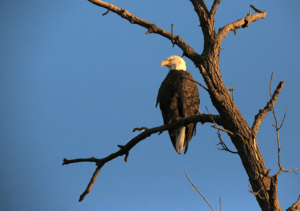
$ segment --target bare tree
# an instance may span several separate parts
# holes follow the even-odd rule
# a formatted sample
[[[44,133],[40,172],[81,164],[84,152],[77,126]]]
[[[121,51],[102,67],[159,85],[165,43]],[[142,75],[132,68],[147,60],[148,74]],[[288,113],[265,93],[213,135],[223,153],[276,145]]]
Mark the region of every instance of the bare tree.
[[[92,158],[68,160],[64,159],[63,165],[80,162],[95,162],[97,167],[85,191],[80,197],[79,201],[83,200],[85,196],[89,193],[103,165],[119,156],[125,155],[125,161],[127,161],[130,150],[138,143],[151,135],[155,133],[160,133],[171,128],[174,128],[194,122],[209,123],[214,123],[213,127],[227,133],[236,148],[249,179],[251,185],[249,190],[254,194],[259,205],[263,211],[282,211],[277,196],[278,175],[282,172],[285,171],[280,162],[280,153],[279,136],[278,139],[278,158],[279,170],[275,175],[270,176],[260,152],[256,139],[257,134],[262,121],[269,111],[273,111],[275,122],[276,133],[282,126],[278,126],[277,120],[274,109],[275,103],[284,85],[284,81],[280,81],[278,85],[267,104],[255,117],[252,127],[249,126],[234,103],[229,91],[224,85],[219,67],[219,60],[222,40],[232,31],[236,34],[237,29],[248,27],[254,21],[265,18],[266,12],[259,9],[252,5],[250,6],[257,14],[248,13],[245,17],[224,26],[216,30],[214,24],[214,17],[221,0],[214,0],[213,4],[210,11],[203,0],[190,0],[198,16],[204,39],[204,47],[203,51],[200,55],[180,37],[161,28],[130,13],[125,9],[119,8],[111,4],[98,0],[88,0],[93,4],[108,9],[103,15],[106,15],[110,11],[119,15],[123,18],[128,20],[132,24],[137,24],[147,29],[146,34],[155,33],[160,35],[170,40],[173,44],[178,46],[183,52],[183,56],[189,58],[199,70],[206,84],[207,88],[202,85],[209,95],[213,105],[220,115],[201,114],[182,119],[169,125],[165,125],[149,129],[144,127],[134,129],[144,131],[123,146],[119,145],[120,150],[102,159]],[[291,211],[300,211],[300,195],[298,199],[288,210]],[[220,143],[224,150],[230,151],[223,142],[219,131]],[[295,169],[291,170],[296,173]]]

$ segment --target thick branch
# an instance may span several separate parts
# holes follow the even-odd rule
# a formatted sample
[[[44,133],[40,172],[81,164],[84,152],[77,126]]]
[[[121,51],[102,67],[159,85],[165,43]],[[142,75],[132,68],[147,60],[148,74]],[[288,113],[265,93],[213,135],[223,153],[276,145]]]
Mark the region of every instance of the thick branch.
[[[206,50],[208,46],[209,43],[213,43],[214,37],[215,35],[214,20],[213,16],[210,16],[210,12],[208,10],[204,1],[205,0],[190,0],[194,7],[195,12],[197,13],[202,30],[204,38],[204,50]]]
[[[267,104],[264,109],[259,111],[259,112],[255,117],[255,119],[252,128],[253,132],[256,137],[257,133],[262,121],[269,111],[270,111],[274,108],[276,100],[277,100],[280,93],[282,89],[285,82],[284,81],[280,81],[280,82],[273,94],[272,98],[271,99]]]
[[[211,9],[210,14],[211,18],[212,17],[215,15],[217,8],[221,1],[222,0],[214,0],[214,2]]]
[[[242,27],[243,28],[248,27],[252,21],[253,22],[256,21],[256,20],[265,18],[266,14],[266,12],[259,13],[254,15],[251,15],[251,10],[247,15],[246,17],[232,23],[228,24],[222,28],[219,29],[219,33],[217,35],[218,38],[222,40],[223,39],[227,36],[230,31],[234,31],[236,35],[236,30]],[[250,5],[253,7],[255,6]],[[256,9],[258,10],[257,7]]]
[[[212,123],[214,119],[217,124],[222,125],[222,120],[219,115],[211,115],[203,114],[201,115],[196,115],[181,119],[177,121],[170,124],[148,129],[145,128],[145,131],[135,137],[129,141],[126,145],[122,146],[118,146],[121,148],[117,152],[113,153],[106,157],[101,159],[97,159],[93,157],[91,158],[82,158],[70,160],[64,158],[62,166],[63,165],[65,165],[73,163],[84,162],[95,162],[98,167],[96,169],[86,189],[82,195],[80,197],[79,201],[82,201],[84,198],[90,191],[103,165],[119,156],[126,155],[125,161],[127,161],[128,154],[131,149],[137,144],[141,141],[155,133],[160,133],[166,130],[167,130],[180,127],[180,126],[187,125],[191,123],[199,122],[203,123],[208,122]],[[212,119],[213,116],[213,120]]]
[[[88,0],[92,3],[96,5],[107,9],[110,11],[115,13],[119,15],[123,18],[128,20],[131,24],[137,24],[149,30],[145,33],[147,34],[151,33],[155,33],[160,35],[168,39],[173,42],[173,43],[178,45],[183,51],[185,56],[191,59],[191,60],[195,60],[199,59],[200,54],[199,56],[193,49],[193,48],[188,45],[180,36],[176,36],[169,32],[163,29],[158,27],[154,24],[144,20],[132,14],[125,9],[116,7],[112,4],[99,0]]]
[[[198,15],[200,17],[198,18],[206,17],[204,18],[208,17],[209,12],[204,1],[205,0],[190,0],[194,7],[194,9]]]

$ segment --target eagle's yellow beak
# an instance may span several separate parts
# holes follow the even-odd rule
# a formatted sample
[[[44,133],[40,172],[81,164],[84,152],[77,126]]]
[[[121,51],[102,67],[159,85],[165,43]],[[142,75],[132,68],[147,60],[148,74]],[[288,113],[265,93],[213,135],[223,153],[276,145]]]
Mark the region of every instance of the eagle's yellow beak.
[[[165,60],[161,62],[161,68],[163,66],[167,66],[169,63],[169,61],[167,60]]]

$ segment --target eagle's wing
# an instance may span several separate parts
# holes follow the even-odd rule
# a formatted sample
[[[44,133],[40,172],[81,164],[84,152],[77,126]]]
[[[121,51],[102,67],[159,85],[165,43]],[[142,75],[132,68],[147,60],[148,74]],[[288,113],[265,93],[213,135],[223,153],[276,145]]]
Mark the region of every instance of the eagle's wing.
[[[198,89],[196,83],[190,80],[194,80],[191,74],[187,71],[183,71],[182,74],[182,80],[180,93],[180,97],[182,104],[182,113],[182,117],[188,117],[197,114],[200,102]],[[189,123],[191,124],[187,125],[185,135],[186,135],[184,144],[185,146],[185,152],[183,153],[186,153],[188,148],[188,144],[192,137],[196,129],[196,123]]]

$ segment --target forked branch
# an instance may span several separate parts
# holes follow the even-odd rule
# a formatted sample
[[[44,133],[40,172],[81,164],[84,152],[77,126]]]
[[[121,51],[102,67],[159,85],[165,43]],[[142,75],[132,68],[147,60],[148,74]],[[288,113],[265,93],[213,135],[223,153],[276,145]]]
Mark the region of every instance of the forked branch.
[[[286,115],[287,109],[286,109],[281,125],[279,126],[275,112],[275,110],[273,107],[272,111],[275,121],[275,125],[272,125],[275,127],[277,136],[278,153],[278,160],[279,170],[276,174],[277,177],[281,172],[290,172],[292,171],[297,174],[296,169],[298,168],[295,168],[291,170],[284,170],[284,167],[281,166],[281,160],[280,153],[281,149],[280,146],[279,131],[283,125]]]
[[[255,117],[254,124],[253,122],[252,130],[254,134],[254,136],[256,136],[259,128],[261,124],[261,123],[264,118],[268,113],[270,111],[274,108],[276,100],[277,100],[280,93],[283,87],[285,82],[284,81],[280,81],[270,100],[267,104],[264,109],[260,109],[258,114]]]
[[[125,162],[127,162],[129,151],[137,144],[141,141],[145,139],[155,133],[160,133],[167,130],[180,127],[180,126],[187,125],[191,123],[199,122],[204,123],[208,122],[213,123],[212,117],[217,124],[222,125],[222,118],[218,115],[214,115],[202,114],[200,115],[196,115],[181,119],[177,121],[170,124],[148,129],[146,127],[142,127],[143,132],[138,135],[132,139],[124,146],[118,145],[120,149],[116,152],[111,154],[105,158],[99,159],[93,157],[91,158],[82,158],[69,160],[64,158],[62,166],[73,163],[84,162],[96,162],[97,167],[86,189],[80,197],[79,201],[82,201],[85,197],[90,191],[102,167],[108,162],[120,156],[125,155]]]
[[[208,112],[211,118],[214,123],[215,124],[210,127],[214,128],[218,130],[218,134],[217,132],[220,141],[221,142],[215,145],[221,145],[222,147],[223,148],[219,150],[224,150],[234,154],[237,154],[237,152],[234,152],[228,149],[228,148],[222,139],[221,135],[220,130],[227,133],[229,135],[233,135],[235,134],[230,131],[219,127],[218,127],[212,116],[213,115],[210,115],[210,114],[207,107],[206,106],[207,112]]]
[[[226,145],[221,136],[221,134],[219,130],[218,133],[217,132],[220,142],[217,144],[215,145],[221,145],[222,147],[222,148],[218,150],[223,150],[229,152],[233,154],[238,154],[238,152],[231,151]]]
[[[122,18],[126,19],[132,24],[137,24],[149,30],[145,34],[155,33],[160,35],[168,39],[182,49],[184,53],[184,55],[194,61],[197,60],[197,57],[201,56],[197,54],[193,49],[193,48],[188,45],[180,36],[176,36],[169,32],[159,27],[158,27],[154,24],[140,18],[132,14],[125,9],[116,7],[115,5],[99,0],[88,0],[92,3],[100,7],[102,7],[121,16]]]
[[[251,11],[250,10],[246,17],[236,21],[229,24],[228,24],[222,28],[220,28],[218,33],[217,36],[218,38],[222,40],[223,39],[227,36],[230,31],[234,31],[236,35],[236,30],[242,27],[243,28],[248,27],[252,21],[253,22],[256,21],[256,20],[265,18],[266,14],[266,12],[258,9],[255,6],[251,5],[251,8],[255,10],[256,12],[260,11],[259,12],[258,14],[251,15]]]

